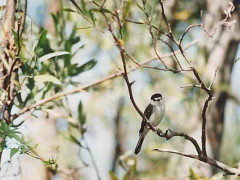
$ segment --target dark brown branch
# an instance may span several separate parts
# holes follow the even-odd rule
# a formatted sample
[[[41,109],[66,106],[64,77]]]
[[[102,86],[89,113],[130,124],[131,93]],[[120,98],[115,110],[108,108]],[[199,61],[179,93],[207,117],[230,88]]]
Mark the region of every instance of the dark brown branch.
[[[212,100],[213,94],[212,90],[206,87],[204,83],[201,79],[196,69],[194,68],[192,68],[194,74],[196,78],[201,86],[202,90],[203,89],[206,93],[207,91],[208,97],[204,103],[204,104],[201,115],[202,117],[202,148],[203,156],[206,157],[207,157],[206,146],[206,122],[207,120],[206,115],[207,109],[209,105],[209,102]]]
[[[163,39],[159,38],[159,40],[165,44],[170,48],[171,52],[174,52],[173,48],[172,47],[168,42]],[[174,56],[177,63],[181,70],[182,69],[183,69],[175,53],[174,54]],[[174,39],[174,41],[175,41],[175,40]]]
[[[157,131],[158,136],[166,138],[166,140],[168,140],[172,138],[177,136],[182,137],[183,137],[189,141],[193,144],[198,154],[198,156],[201,156],[202,154],[201,148],[199,146],[196,140],[192,137],[182,132],[174,132],[170,130],[168,130],[164,133],[159,132],[161,131]],[[169,131],[170,133],[170,134],[168,133]]]
[[[122,113],[124,105],[124,99],[122,98],[120,98],[118,103],[117,110],[116,114],[113,121],[114,121],[114,130],[115,142],[115,146],[113,154],[113,158],[111,170],[112,172],[116,172],[116,167],[118,160],[119,156],[124,153],[123,149],[122,142],[124,138],[124,134],[122,132],[121,123]]]
[[[149,31],[153,41],[153,48],[156,55],[161,62],[167,70],[168,67],[167,66],[162,59],[157,50],[157,43],[156,38],[155,38],[153,33],[152,30],[151,25],[149,28]]]
[[[173,36],[170,24],[167,19],[164,8],[163,3],[163,1],[161,0],[159,0],[159,3],[161,7],[161,10],[162,16],[166,25],[168,29],[168,32],[171,38],[174,39]]]
[[[183,45],[182,44],[183,39],[185,36],[190,30],[191,29],[194,27],[201,26],[203,25],[201,24],[193,24],[189,26],[182,35],[179,41],[179,46]]]
[[[11,101],[12,101],[13,97],[13,89],[11,88],[11,84],[14,84],[12,83],[11,83],[11,79],[13,71],[14,71],[14,67],[17,62],[19,59],[17,58],[16,57],[12,63],[9,74],[8,75],[8,88],[7,86],[8,92],[8,100]]]

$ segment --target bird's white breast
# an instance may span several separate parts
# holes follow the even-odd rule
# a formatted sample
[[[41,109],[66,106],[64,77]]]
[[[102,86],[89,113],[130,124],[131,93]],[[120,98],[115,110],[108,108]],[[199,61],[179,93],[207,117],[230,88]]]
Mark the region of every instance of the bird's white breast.
[[[154,104],[153,107],[153,113],[151,117],[150,118],[150,122],[151,122],[153,126],[158,126],[160,123],[164,115],[165,111],[165,107],[163,101],[159,101],[161,102],[158,102],[158,104]]]

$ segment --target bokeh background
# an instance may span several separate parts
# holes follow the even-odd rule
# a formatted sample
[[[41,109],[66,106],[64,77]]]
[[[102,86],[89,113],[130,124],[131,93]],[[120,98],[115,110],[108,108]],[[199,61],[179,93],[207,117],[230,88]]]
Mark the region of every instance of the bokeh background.
[[[53,164],[58,166],[58,172],[52,173],[41,160],[25,154],[18,153],[10,160],[10,151],[5,150],[0,175],[2,179],[56,179],[80,179],[93,180],[98,179],[96,169],[102,179],[195,179],[206,176],[210,179],[223,179],[223,172],[217,170],[203,163],[175,155],[153,151],[154,148],[166,148],[188,153],[196,153],[194,147],[188,142],[182,138],[174,138],[168,141],[151,133],[147,136],[140,154],[136,156],[133,152],[138,139],[138,131],[140,127],[141,118],[133,107],[129,98],[127,87],[122,77],[118,77],[100,84],[82,92],[70,95],[50,105],[20,117],[16,121],[26,120],[21,126],[20,130],[25,138],[41,158],[54,160]],[[200,27],[193,27],[186,36],[183,42],[183,48],[194,42],[196,43],[186,50],[186,54],[198,70],[206,84],[210,84],[218,67],[216,78],[213,86],[215,99],[211,101],[207,116],[208,137],[207,148],[210,156],[235,168],[239,165],[240,141],[240,105],[240,85],[239,81],[240,75],[240,53],[239,42],[240,38],[239,15],[239,2],[234,0],[235,9],[229,22],[237,21],[231,24],[217,25],[225,16],[224,11],[228,5],[228,1],[222,0],[190,1],[164,0],[165,10],[175,36],[179,38],[186,30],[189,25],[204,23],[204,29],[213,34],[212,38]],[[27,48],[31,49],[37,41],[44,28],[48,31],[47,36],[51,49],[55,51],[69,51],[73,54],[71,58],[71,63],[83,64],[92,59],[96,60],[96,65],[90,70],[71,77],[63,77],[62,85],[57,92],[64,91],[96,81],[122,68],[120,55],[103,19],[99,14],[95,13],[97,28],[93,27],[78,14],[69,10],[76,10],[71,1],[51,0],[28,0],[25,32],[23,36]],[[137,105],[143,110],[149,104],[151,95],[156,92],[162,92],[166,107],[166,114],[159,128],[163,131],[170,129],[190,134],[200,142],[201,138],[201,113],[206,94],[198,88],[181,88],[187,84],[195,84],[196,80],[191,72],[175,73],[143,68],[129,74],[130,81],[136,81],[132,87]],[[153,40],[146,25],[129,23],[125,26],[123,39],[125,50],[141,63],[155,57],[153,46]],[[142,6],[142,1],[128,0],[130,10],[126,18],[143,23],[147,18],[138,6]],[[147,5],[155,24],[161,24],[161,9],[157,1],[147,1]],[[84,130],[84,135],[73,125],[78,123],[80,101],[82,105],[81,113],[85,115]],[[111,10],[120,9],[124,1],[111,1],[107,0],[105,6]],[[164,43],[159,43],[157,48],[161,55],[172,52]],[[171,67],[177,67],[173,57],[164,58],[163,60]],[[150,64],[161,68],[163,66],[157,61]],[[87,7],[93,7],[92,1],[85,1]],[[174,50],[178,50],[169,39],[165,40],[172,45]],[[182,57],[178,55],[180,62],[187,66]],[[129,62],[128,68],[135,67],[133,63]],[[40,95],[35,97],[36,101],[42,99]],[[45,96],[51,96],[51,90]],[[83,1],[76,1],[80,6]],[[1,0],[2,6],[7,2]],[[60,65],[59,71],[65,66]],[[232,177],[224,177],[224,178],[235,179]],[[80,146],[76,141],[82,142]],[[28,89],[23,87],[23,92]],[[13,147],[14,142],[9,142]],[[62,57],[56,57],[56,61]],[[42,83],[38,87],[46,85]]]

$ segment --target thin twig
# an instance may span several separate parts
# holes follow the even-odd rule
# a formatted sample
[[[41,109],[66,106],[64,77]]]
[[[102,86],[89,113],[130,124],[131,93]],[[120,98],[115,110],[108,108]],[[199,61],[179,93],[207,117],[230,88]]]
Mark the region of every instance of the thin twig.
[[[163,3],[163,1],[161,0],[159,0],[159,3],[161,7],[161,10],[164,21],[167,26],[169,34],[173,39],[173,36],[170,24],[167,19],[164,8]]]
[[[174,52],[173,48],[168,42],[161,38],[158,39],[165,44],[170,48],[171,52]],[[176,61],[178,65],[180,68],[181,69],[183,69],[181,64],[178,59],[175,53],[173,53]]]
[[[201,90],[201,85],[187,84],[186,85],[179,87],[182,88],[189,87],[193,87],[200,88]]]
[[[210,84],[208,89],[211,89],[213,85],[217,75],[218,67],[217,67],[215,71],[215,72],[212,82]]]
[[[97,176],[98,180],[101,180],[101,178],[98,168],[96,164],[95,159],[91,150],[84,136],[83,135],[83,139],[84,141],[86,146],[85,146],[87,151],[88,151],[89,154],[94,168]]]
[[[203,25],[201,24],[193,24],[189,26],[182,35],[179,41],[179,46],[183,45],[182,44],[183,39],[185,36],[190,30],[191,29],[194,27],[201,26]]]
[[[156,55],[161,62],[167,70],[168,67],[167,66],[162,59],[157,50],[157,42],[155,37],[152,31],[151,25],[149,28],[148,28],[153,41],[153,48]]]
[[[190,69],[180,69],[182,70],[173,69],[167,68],[169,69],[154,67],[145,65],[141,65],[141,68],[145,68],[158,70],[163,71],[169,71],[174,73],[178,73],[182,72],[186,71],[184,72],[189,71],[193,71]]]

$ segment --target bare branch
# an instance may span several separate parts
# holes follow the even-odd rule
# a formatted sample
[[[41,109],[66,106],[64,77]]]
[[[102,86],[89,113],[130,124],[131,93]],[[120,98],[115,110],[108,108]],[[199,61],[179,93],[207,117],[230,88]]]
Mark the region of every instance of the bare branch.
[[[156,132],[158,136],[166,138],[166,140],[168,140],[172,138],[177,136],[182,137],[183,137],[189,141],[193,144],[198,154],[198,156],[201,156],[202,154],[202,152],[196,140],[192,137],[182,132],[174,132],[170,130],[168,130],[164,133],[160,133],[162,132],[159,130]],[[170,133],[170,134],[168,133],[169,131]]]
[[[211,89],[213,85],[216,78],[217,73],[218,69],[218,66],[215,71],[215,73],[212,81],[210,85],[209,84],[209,89]]]
[[[182,35],[179,41],[179,46],[183,45],[182,44],[183,39],[185,36],[193,27],[202,26],[202,24],[193,24],[189,26]]]
[[[164,149],[158,149],[156,148],[152,150],[160,152],[165,152],[175,154],[182,156],[188,157],[194,159],[199,160],[199,156],[197,155],[187,154],[172,150]]]
[[[234,20],[230,22],[228,21],[231,17],[231,15],[235,8],[234,4],[232,2],[228,2],[228,6],[224,11],[225,17],[215,25],[212,31],[212,33],[210,33],[205,29],[204,22],[202,24],[204,32],[210,37],[212,38],[216,32],[219,26],[226,26],[230,27],[234,26],[234,25],[236,22],[236,20]]]
[[[159,3],[161,7],[162,13],[162,14],[164,21],[167,26],[169,34],[172,38],[173,40],[173,36],[170,24],[167,19],[164,8],[163,3],[163,1],[161,0],[159,0]]]
[[[182,88],[189,87],[193,87],[200,88],[201,90],[201,85],[187,84],[186,85],[179,87]]]
[[[230,167],[225,164],[222,163],[213,159],[208,157],[204,158],[201,157],[196,155],[182,153],[177,151],[172,150],[156,149],[152,149],[155,151],[161,152],[165,152],[175,154],[182,156],[183,156],[197,160],[201,161],[202,162],[206,163],[215,167],[222,170],[228,175],[235,175],[240,176],[240,169]]]

